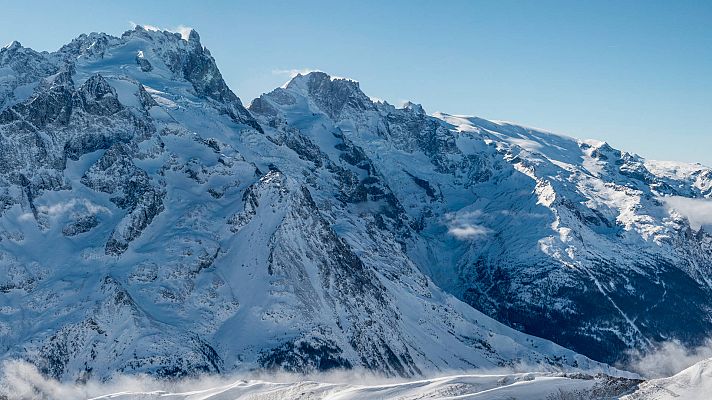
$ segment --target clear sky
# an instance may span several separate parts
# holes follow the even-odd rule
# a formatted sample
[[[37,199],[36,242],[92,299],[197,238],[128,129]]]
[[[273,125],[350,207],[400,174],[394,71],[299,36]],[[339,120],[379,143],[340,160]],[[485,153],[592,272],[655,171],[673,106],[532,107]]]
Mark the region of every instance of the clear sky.
[[[699,162],[712,166],[712,1],[601,1],[369,1],[143,1],[0,1],[0,44],[16,40],[37,50],[55,50],[83,32],[100,31],[119,35],[134,23],[170,28],[182,25],[195,28],[215,58],[230,87],[248,104],[253,98],[286,82],[289,70],[314,69],[359,80],[365,93],[398,105],[403,99],[421,103],[429,113],[438,111],[512,121],[578,137],[605,140],[619,148],[651,158]]]

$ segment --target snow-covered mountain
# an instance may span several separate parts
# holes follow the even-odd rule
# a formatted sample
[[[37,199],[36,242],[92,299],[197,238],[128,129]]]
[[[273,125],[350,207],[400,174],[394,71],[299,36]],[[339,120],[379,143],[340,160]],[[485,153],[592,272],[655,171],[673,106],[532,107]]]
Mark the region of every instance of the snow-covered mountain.
[[[260,368],[305,372],[338,368],[364,368],[401,376],[418,376],[426,372],[512,365],[522,363],[558,367],[610,369],[552,343],[507,328],[437,288],[407,254],[403,235],[414,235],[399,202],[363,151],[345,138],[324,133],[323,150],[299,132],[282,133],[257,121],[225,84],[210,55],[193,31],[186,40],[173,33],[148,31],[140,27],[117,38],[102,34],[83,35],[55,53],[38,53],[14,43],[1,51],[4,101],[0,149],[2,203],[0,344],[4,359],[28,359],[49,376],[68,380],[103,379],[117,372],[144,372],[166,376]]]
[[[257,99],[248,107],[265,128],[265,134],[310,160],[320,158],[310,149],[316,147],[331,159],[353,160],[367,172],[358,178],[342,177],[342,198],[356,214],[375,202],[386,219],[373,222],[391,232],[406,256],[441,287],[481,311],[519,330],[549,339],[601,361],[619,362],[626,349],[646,349],[652,343],[673,338],[692,344],[707,338],[712,330],[710,315],[711,237],[704,229],[669,206],[679,199],[702,202],[712,194],[712,170],[704,166],[650,161],[619,151],[602,142],[575,139],[507,123],[445,114],[426,115],[420,106],[408,103],[402,108],[370,100],[353,81],[331,78],[322,72],[297,77],[287,85]],[[338,140],[346,142],[344,150],[358,149],[358,155],[340,155]]]
[[[286,85],[254,100],[247,110],[226,84],[195,30],[189,36],[137,28],[118,37],[102,34],[83,35],[54,53],[36,52],[15,42],[0,50],[0,358],[30,360],[46,375],[65,380],[105,379],[116,372],[177,376],[264,368],[304,372],[361,367],[394,376],[410,377],[439,372],[524,364],[547,368],[620,373],[581,354],[606,363],[619,360],[625,349],[645,349],[651,342],[671,337],[691,344],[712,333],[710,277],[712,238],[662,198],[705,198],[712,194],[712,170],[698,165],[650,162],[598,142],[577,140],[510,124],[442,114],[428,116],[419,105],[409,103],[401,108],[368,99],[356,82],[318,72],[297,76]]]

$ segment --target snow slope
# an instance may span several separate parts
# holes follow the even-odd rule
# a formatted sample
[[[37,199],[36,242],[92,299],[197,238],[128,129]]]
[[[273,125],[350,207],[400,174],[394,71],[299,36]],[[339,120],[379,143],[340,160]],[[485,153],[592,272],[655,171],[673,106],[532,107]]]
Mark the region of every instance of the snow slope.
[[[64,383],[46,379],[31,368],[15,365],[5,377],[10,384],[9,391],[0,388],[0,396],[9,392],[8,399],[24,398],[131,399],[214,399],[386,399],[522,399],[565,400],[570,399],[609,400],[631,393],[637,389],[641,381],[600,375],[549,373],[531,373],[495,372],[457,375],[411,380],[386,379],[368,375],[354,374],[347,378],[342,374],[324,374],[308,377],[281,374],[277,376],[258,377],[205,377],[170,382],[153,380],[145,377],[118,377],[110,382]]]
[[[561,375],[527,374],[514,374],[510,375],[462,375],[392,384],[364,385],[324,383],[309,381],[290,383],[277,383],[247,380],[215,388],[177,393],[157,391],[149,392],[119,392],[93,397],[94,400],[105,399],[184,399],[227,400],[247,398],[254,399],[270,399],[301,398],[332,400],[367,399],[461,399],[496,400],[505,399],[542,400],[584,398],[592,400],[599,399],[609,399],[616,395],[630,391],[633,385],[627,381],[601,377],[586,376],[572,377]]]
[[[671,377],[665,378],[655,379],[642,383],[640,387],[635,393],[622,397],[622,400],[664,400],[673,399],[702,400],[710,398],[710,393],[712,393],[712,359],[708,359],[699,362]]]

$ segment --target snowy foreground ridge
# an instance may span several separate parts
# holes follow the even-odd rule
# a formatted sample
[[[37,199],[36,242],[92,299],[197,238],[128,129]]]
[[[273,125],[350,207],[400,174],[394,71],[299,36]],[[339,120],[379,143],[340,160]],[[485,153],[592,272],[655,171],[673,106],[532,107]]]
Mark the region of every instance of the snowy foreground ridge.
[[[369,99],[354,81],[315,72],[300,76],[245,106],[227,85],[195,30],[186,36],[137,28],[117,37],[95,33],[80,36],[54,53],[33,51],[14,42],[0,50],[0,360],[23,360],[35,366],[43,376],[63,382],[103,381],[117,375],[147,374],[160,379],[264,371],[300,373],[360,369],[386,376],[412,379],[496,368],[537,371],[539,375],[508,375],[514,388],[574,380],[583,387],[613,377],[637,378],[609,365],[623,365],[631,351],[645,353],[665,339],[696,347],[712,334],[712,237],[708,233],[712,170],[701,165],[650,161],[592,140],[579,140],[507,123],[445,114],[427,115],[420,105],[409,103],[401,108]],[[491,386],[493,377],[459,376],[429,381],[435,389],[472,381]],[[348,390],[315,384],[307,390]],[[242,390],[253,384],[239,382],[226,390]]]
[[[288,399],[304,398],[321,399],[432,399],[582,400],[671,400],[676,399],[707,400],[712,389],[712,359],[706,359],[671,377],[643,382],[639,380],[578,373],[508,373],[464,374],[406,381],[371,377],[355,374],[347,377],[332,374],[320,375],[327,380],[297,379],[287,376],[274,377],[270,379],[211,377],[169,382],[136,377],[124,377],[102,385],[92,381],[86,384],[62,383],[42,377],[35,368],[15,364],[6,370],[5,380],[13,391],[9,398],[94,399],[144,400],[157,399],[187,400]]]
[[[98,395],[94,388],[78,387],[44,386],[45,392],[59,398],[69,398],[129,400],[169,399],[174,400],[198,399],[202,400],[275,399],[337,399],[341,400],[394,399],[497,399],[548,400],[589,399],[616,399],[634,390],[637,383],[629,380],[602,376],[529,373],[516,374],[459,375],[402,382],[384,382],[375,384],[331,383],[312,381],[273,382],[260,380],[240,380],[204,388],[186,388],[178,390],[150,389],[120,389],[116,391],[105,391]]]
[[[414,399],[541,400],[590,400],[594,399],[649,400],[707,400],[712,389],[712,368],[697,365],[678,375],[662,380],[654,380],[644,383],[637,392],[629,380],[581,375],[569,376],[562,374],[462,375],[392,384],[364,385],[333,384],[308,381],[293,383],[273,383],[261,381],[242,381],[214,388],[176,393],[160,391],[144,392],[118,392],[92,398],[97,400],[102,399],[169,399],[234,400],[246,398],[253,399],[283,399],[294,398],[354,400],[383,399]]]

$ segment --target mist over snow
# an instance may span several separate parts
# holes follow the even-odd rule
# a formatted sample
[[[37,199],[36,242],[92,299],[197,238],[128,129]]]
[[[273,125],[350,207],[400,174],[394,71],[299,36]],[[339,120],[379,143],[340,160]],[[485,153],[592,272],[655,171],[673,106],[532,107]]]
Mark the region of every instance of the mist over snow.
[[[701,228],[712,228],[712,199],[690,198],[679,196],[670,196],[661,198],[669,210],[674,211],[678,213],[689,221],[691,228],[698,230]]]
[[[655,344],[652,350],[646,351],[633,351],[629,352],[631,358],[628,364],[621,366],[621,368],[635,372],[647,379],[670,377],[699,362],[706,359],[712,358],[712,339],[707,339],[703,345],[692,347],[687,347],[677,340],[673,340]]]
[[[482,237],[493,232],[482,224],[483,211],[479,210],[475,210],[473,211],[462,211],[454,213],[449,213],[445,215],[445,222],[447,226],[449,234],[460,240],[470,240]]]

